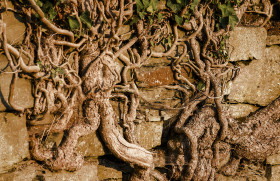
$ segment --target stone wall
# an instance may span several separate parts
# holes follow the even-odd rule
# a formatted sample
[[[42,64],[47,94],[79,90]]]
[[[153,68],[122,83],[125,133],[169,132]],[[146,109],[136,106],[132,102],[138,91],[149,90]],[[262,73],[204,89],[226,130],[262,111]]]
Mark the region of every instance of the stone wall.
[[[100,140],[98,133],[93,133],[80,138],[77,151],[86,157],[86,162],[80,171],[72,172],[66,172],[66,171],[54,172],[50,171],[31,159],[29,154],[28,135],[25,116],[19,116],[9,112],[11,109],[8,103],[9,87],[12,75],[8,66],[4,55],[0,55],[0,68],[5,71],[0,73],[0,177],[0,181],[59,180],[79,180],[83,181],[106,180],[125,180],[127,174],[123,172],[124,168],[130,169],[126,164],[112,157]],[[267,36],[265,28],[254,28],[236,27],[234,31],[230,34],[229,42],[231,49],[231,64],[240,68],[238,75],[234,80],[225,84],[224,90],[227,101],[225,105],[229,112],[236,118],[242,119],[259,108],[268,104],[280,95],[280,35]],[[159,103],[169,106],[180,106],[180,93],[163,87],[169,85],[175,82],[172,71],[168,65],[172,62],[168,58],[156,59],[152,58],[137,71],[138,80],[137,84],[142,98],[137,114],[136,125],[136,133],[139,144],[148,150],[152,150],[161,145],[165,124],[170,119],[174,118],[180,110],[164,110],[152,109],[151,102],[155,105]],[[269,180],[273,181],[280,180],[280,153],[267,158],[266,163],[266,169],[256,164],[245,164],[238,177],[226,177],[219,174],[218,180]],[[25,27],[12,12],[4,13],[4,21],[7,22],[8,40],[11,44],[20,44],[24,37]],[[16,83],[16,92],[14,98],[14,104],[19,105],[25,108],[32,108],[34,99],[33,101],[31,82],[24,78],[20,78]],[[165,166],[165,156],[159,151],[155,151],[155,166]],[[50,135],[50,140],[61,139],[61,135]],[[183,74],[192,80],[192,75],[186,70]],[[128,32],[128,27],[123,27],[123,33]],[[164,48],[159,46],[154,48],[158,50]],[[117,106],[116,102],[112,101],[112,105]],[[184,36],[184,32],[180,32],[180,36]]]

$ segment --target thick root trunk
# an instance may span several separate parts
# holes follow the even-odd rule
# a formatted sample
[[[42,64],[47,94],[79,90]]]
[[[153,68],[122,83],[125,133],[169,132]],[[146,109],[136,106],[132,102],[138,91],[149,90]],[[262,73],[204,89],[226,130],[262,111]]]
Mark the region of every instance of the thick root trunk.
[[[100,105],[101,118],[100,133],[106,145],[113,154],[120,159],[129,163],[135,166],[136,170],[132,180],[137,180],[136,178],[142,179],[143,178],[147,179],[149,174],[147,174],[152,166],[153,160],[152,153],[137,145],[133,144],[127,142],[119,132],[116,123],[116,119],[115,114],[111,105],[108,99],[104,99]],[[143,176],[136,176],[137,174]]]

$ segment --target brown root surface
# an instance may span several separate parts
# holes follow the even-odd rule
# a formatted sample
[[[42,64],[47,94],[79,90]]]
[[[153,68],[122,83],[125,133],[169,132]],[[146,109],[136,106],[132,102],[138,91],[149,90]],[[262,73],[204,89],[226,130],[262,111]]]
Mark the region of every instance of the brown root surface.
[[[279,135],[280,97],[266,107],[252,114],[242,123],[228,115],[223,106],[224,96],[223,89],[226,82],[235,79],[234,75],[226,80],[228,73],[237,69],[229,64],[228,44],[226,40],[229,30],[238,25],[237,18],[244,26],[244,17],[251,13],[256,14],[260,20],[251,25],[264,27],[272,15],[273,6],[269,0],[263,0],[256,9],[255,1],[245,0],[237,4],[233,1],[228,2],[226,7],[212,1],[192,1],[176,12],[168,3],[161,9],[153,8],[154,4],[146,5],[147,1],[117,0],[108,1],[92,0],[76,1],[76,0],[51,3],[57,14],[51,19],[49,12],[43,12],[44,7],[33,0],[27,0],[28,4],[21,1],[13,1],[15,9],[8,8],[3,5],[1,12],[12,11],[20,14],[26,24],[26,37],[21,45],[15,46],[7,41],[6,25],[2,18],[0,21],[1,49],[7,58],[13,77],[10,87],[8,104],[14,112],[27,115],[30,134],[30,151],[33,159],[42,162],[52,170],[63,170],[74,171],[82,167],[85,159],[75,151],[79,137],[98,131],[104,144],[112,154],[132,167],[131,180],[149,180],[151,176],[158,180],[214,180],[217,172],[226,175],[235,175],[241,159],[261,162],[268,156],[279,151],[280,145]],[[135,134],[135,122],[142,99],[150,109],[161,110],[179,110],[179,115],[174,117],[169,126],[165,152],[168,156],[167,161],[169,165],[158,170],[154,168],[154,158],[151,150],[146,150],[138,144]],[[170,62],[166,65],[173,75],[171,83],[160,83],[162,88],[178,91],[181,101],[179,106],[173,107],[146,100],[140,95],[138,70],[149,65],[151,58],[161,58]],[[14,104],[15,85],[19,75],[31,79],[33,83],[34,107],[30,109],[25,109]],[[51,133],[63,134],[63,140],[50,146],[43,143]],[[237,24],[227,24],[219,19],[222,15],[229,19],[234,18]],[[117,114],[110,103],[111,98],[117,100],[120,106]],[[232,14],[223,15],[222,8],[229,8]],[[122,33],[121,29],[129,24],[128,32]],[[162,46],[161,51],[155,50],[155,46]],[[119,130],[120,126],[123,130],[123,135]],[[24,60],[27,56],[29,61]],[[228,160],[223,160],[229,156]]]

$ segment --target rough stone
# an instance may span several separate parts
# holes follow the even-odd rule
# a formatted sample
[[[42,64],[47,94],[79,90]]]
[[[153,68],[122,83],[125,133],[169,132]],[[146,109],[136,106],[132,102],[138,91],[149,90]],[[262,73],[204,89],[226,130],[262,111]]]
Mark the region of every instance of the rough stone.
[[[170,64],[171,64],[172,60],[171,61],[168,57],[156,58],[151,57],[147,63],[144,65],[151,66],[166,66]]]
[[[235,178],[222,175],[223,174],[217,174],[215,180],[218,181],[247,181],[247,179],[245,178],[236,178],[235,176]]]
[[[216,179],[214,180],[221,181],[267,181],[268,179],[266,178],[267,176],[266,170],[264,168],[261,164],[246,162],[241,162],[241,163],[237,172],[235,175],[236,176],[225,176],[221,174],[216,174]]]
[[[171,90],[164,88],[156,87],[158,88],[143,88],[139,89],[140,96],[144,99],[149,102],[154,102],[160,104],[162,104],[166,106],[170,106],[170,107],[174,106],[180,102],[180,99],[176,97],[176,92],[175,90]]]
[[[98,178],[100,181],[115,180],[122,180],[122,172],[109,167],[106,167],[102,165],[98,165]]]
[[[225,106],[230,115],[234,118],[240,118],[248,116],[249,114],[256,111],[259,107],[253,105],[247,104],[226,104]]]
[[[178,113],[182,110],[180,109],[176,109],[174,110],[168,110],[160,111],[160,114],[163,120],[165,121],[170,119],[178,115]]]
[[[78,143],[76,148],[77,152],[86,157],[90,156],[92,157],[96,157],[105,155],[105,152],[102,144],[97,136],[98,133],[95,132],[90,134],[79,138]]]
[[[29,158],[29,152],[28,135],[26,125],[26,119],[23,117],[19,117],[11,113],[0,113],[0,173],[2,173],[8,169],[9,169],[16,163],[21,161],[25,158]]]
[[[266,163],[272,165],[280,165],[280,153],[276,154],[270,156],[266,159]]]
[[[159,111],[157,110],[150,109],[146,109],[146,112],[145,110],[147,120],[151,122],[154,121],[161,121],[161,116],[159,115]]]
[[[12,109],[8,103],[9,92],[10,90],[10,85],[12,78],[12,73],[7,73],[12,71],[10,69],[8,66],[8,62],[5,56],[3,54],[1,55],[0,56],[0,68],[5,70],[4,71],[6,72],[0,73],[0,100],[1,98],[0,107],[0,111],[10,110]],[[18,78],[16,82],[13,100],[13,102],[16,106],[20,106],[24,108],[29,108],[33,107],[34,101],[34,99],[31,93],[31,83],[29,80],[22,78]]]
[[[14,13],[10,11],[6,11],[8,12],[2,13],[4,23],[6,23],[6,32],[8,43],[13,44],[21,43],[24,39],[25,35],[25,27],[24,23],[22,23],[19,16]],[[13,8],[12,2],[8,1],[7,0],[7,4],[9,8]],[[1,5],[4,6],[4,2],[2,0]]]
[[[269,173],[270,171],[270,174],[268,176],[268,180],[271,181],[279,181],[280,179],[280,165],[274,165],[276,166],[271,166],[270,169]]]
[[[238,176],[233,177],[225,176],[221,174],[217,174],[215,180],[218,181],[266,181],[268,180],[264,177],[254,176],[256,177],[236,177]]]
[[[167,85],[171,84],[175,82],[173,75],[173,73],[170,67],[166,66],[167,67],[144,67],[138,72],[137,77],[139,82],[138,86],[143,87],[153,87],[158,86]]]
[[[46,169],[45,169],[40,165],[34,161],[29,161],[19,164],[15,171],[10,172],[3,174],[0,175],[0,181],[35,181],[39,180],[50,181],[78,181],[76,180],[83,181],[98,181],[97,170],[97,163],[85,163],[81,169],[74,172],[60,171],[56,172],[52,172]]]
[[[118,35],[119,34],[122,40],[128,40],[131,36],[132,33],[130,31],[130,25],[124,25],[120,27],[119,31]]]
[[[138,141],[140,145],[146,149],[150,149],[154,147],[159,146],[161,143],[161,139],[163,128],[163,122],[145,122],[143,121],[142,123],[136,126],[136,132],[135,134]]]
[[[265,49],[265,57],[260,60],[252,60],[249,66],[241,65],[241,69],[239,75],[234,81],[229,84],[229,94],[228,98],[230,102],[234,102],[254,104],[265,106],[267,105],[275,99],[280,95],[280,47],[276,46],[272,46]]]
[[[230,33],[229,42],[230,61],[248,60],[251,59],[262,59],[264,54],[264,50],[266,45],[266,41],[267,33],[265,29],[266,28],[245,27],[236,27],[233,29],[235,30]]]
[[[280,44],[280,35],[269,35],[271,36],[267,36],[266,43],[266,44],[270,46],[273,45]]]

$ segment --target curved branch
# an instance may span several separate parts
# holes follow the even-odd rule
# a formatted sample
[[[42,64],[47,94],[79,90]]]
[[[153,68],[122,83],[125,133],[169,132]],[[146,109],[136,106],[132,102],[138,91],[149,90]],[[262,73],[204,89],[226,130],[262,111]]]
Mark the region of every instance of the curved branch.
[[[38,14],[40,18],[40,19],[48,28],[57,33],[63,35],[69,36],[72,43],[73,41],[74,43],[74,34],[71,32],[67,30],[61,29],[57,27],[53,24],[45,17],[44,13],[41,9],[36,3],[34,0],[28,0],[32,7]]]

